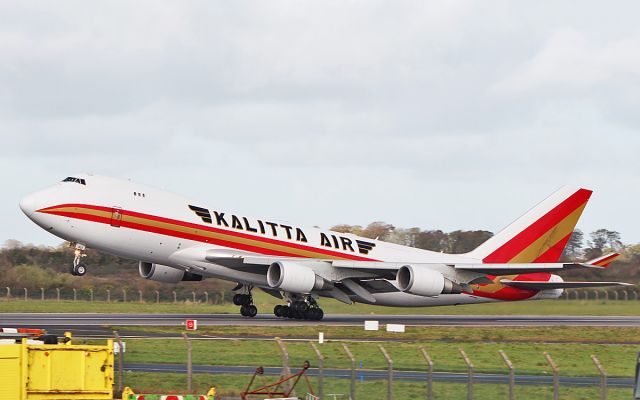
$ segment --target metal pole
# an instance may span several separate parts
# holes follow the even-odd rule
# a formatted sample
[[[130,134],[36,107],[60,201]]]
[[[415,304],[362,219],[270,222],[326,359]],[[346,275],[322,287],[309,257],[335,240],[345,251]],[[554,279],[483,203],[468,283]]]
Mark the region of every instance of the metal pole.
[[[606,400],[607,396],[607,377],[606,372],[601,364],[594,354],[590,356],[594,364],[598,370],[600,375],[600,399],[602,400]]]
[[[613,291],[614,296],[614,300],[617,301],[619,298],[618,291]]]
[[[433,363],[431,358],[423,347],[420,347],[420,351],[423,357],[427,363],[428,368],[427,371],[427,381],[426,396],[427,400],[433,400],[433,392],[432,388],[433,380]]]
[[[355,358],[349,349],[346,344],[343,344],[343,348],[348,358],[350,359],[351,363],[351,377],[350,398],[351,400],[355,400],[356,398],[356,371],[355,373],[356,362]]]
[[[310,344],[316,354],[318,361],[318,371],[319,369],[318,378],[318,395],[319,399],[323,399],[324,395],[324,389],[323,391],[324,381],[324,358],[317,346],[311,341]]]
[[[554,389],[553,398],[555,400],[559,400],[559,371],[557,366],[552,359],[549,354],[545,351],[543,354],[548,363],[552,370],[554,375],[553,380],[553,391]]]
[[[115,338],[118,343],[119,347],[118,358],[118,390],[117,395],[119,396],[122,392],[124,384],[123,383],[123,368],[124,362],[123,358],[124,356],[124,348],[123,343],[117,331],[113,331]]]
[[[281,338],[277,337],[275,339],[278,346],[280,350],[282,355],[283,371],[282,375],[287,376],[291,375],[290,364],[290,359],[288,351]],[[286,385],[286,389],[289,393],[292,389],[291,382],[287,380]],[[293,392],[293,396],[295,397],[295,392]]]
[[[174,304],[177,303],[177,295],[176,291],[173,291]]]
[[[468,368],[468,377],[467,396],[467,400],[473,400],[474,367],[470,360],[466,354],[463,349],[459,349],[459,351],[462,357]]]
[[[60,299],[60,288],[56,288],[57,296],[57,300],[59,303]]]
[[[77,289],[75,288],[71,289],[73,290],[73,301],[75,302],[77,299]]]
[[[93,302],[94,300],[94,294],[93,289],[89,289],[90,295],[90,301]]]
[[[40,288],[41,292],[41,300],[44,301],[45,299],[45,293],[44,288]]]
[[[187,391],[192,394],[192,373],[193,375],[192,366],[192,346],[189,338],[186,333],[183,333],[183,338],[185,339],[187,347]]]
[[[193,303],[196,303],[196,295],[195,291],[192,291],[192,299]]]
[[[27,288],[23,288],[24,292],[24,300],[27,301],[28,299],[28,290]]]
[[[126,303],[127,301],[127,293],[126,289],[123,288],[122,290],[123,296],[123,303]]]
[[[7,291],[6,297],[9,298],[11,297],[11,292],[10,287],[6,287],[6,291]]]
[[[392,400],[393,398],[393,361],[387,352],[381,344],[379,347],[388,364],[388,377],[387,398],[388,400]]]
[[[638,301],[638,292],[634,290],[633,293],[634,301]]]
[[[605,301],[607,301],[608,303],[609,297],[609,293],[606,289],[604,292],[605,297]]]
[[[204,292],[205,298],[205,304],[208,304],[209,302],[209,295],[207,291]]]
[[[506,354],[503,350],[499,350],[499,353],[503,359],[503,360],[505,364],[509,370],[509,400],[514,400],[515,382],[515,375],[514,368],[512,363],[509,359]]]
[[[155,291],[156,297],[156,303],[159,304],[159,291],[157,290]]]
[[[143,292],[140,290],[138,290],[139,298],[139,303],[141,303],[142,305],[143,301]]]
[[[599,299],[599,293],[596,289],[594,292],[594,297],[597,302]]]
[[[629,300],[628,296],[628,292],[625,290],[621,291],[623,292],[623,299],[624,301],[628,301]]]

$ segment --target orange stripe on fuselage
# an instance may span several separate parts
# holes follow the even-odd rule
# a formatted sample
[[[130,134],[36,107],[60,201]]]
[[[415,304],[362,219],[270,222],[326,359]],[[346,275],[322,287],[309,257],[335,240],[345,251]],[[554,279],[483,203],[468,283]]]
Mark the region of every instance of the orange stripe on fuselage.
[[[120,210],[122,217],[119,223],[121,227],[187,239],[267,255],[327,259],[341,259],[370,261],[374,259],[317,248],[305,245],[251,235],[241,232],[236,232],[153,215],[140,213],[128,210]],[[65,204],[38,210],[39,212],[63,216],[106,224],[111,224],[112,208],[82,204]]]

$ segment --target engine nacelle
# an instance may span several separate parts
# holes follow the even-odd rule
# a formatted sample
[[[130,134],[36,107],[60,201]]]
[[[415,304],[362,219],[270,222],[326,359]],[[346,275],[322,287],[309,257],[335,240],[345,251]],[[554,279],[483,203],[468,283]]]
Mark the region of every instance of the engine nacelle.
[[[140,276],[146,279],[167,283],[176,283],[182,281],[200,281],[204,278],[201,275],[190,273],[180,269],[158,264],[145,262],[139,262],[139,272]]]
[[[462,287],[447,279],[439,272],[429,268],[423,267],[416,267],[409,265],[405,265],[398,270],[396,278],[399,289],[404,292],[422,296],[436,296],[442,294],[447,294],[462,293]]]
[[[321,290],[327,286],[326,282],[321,277],[317,276],[313,270],[307,266],[298,263],[285,261],[278,261],[271,264],[267,271],[267,282],[273,288],[280,289],[287,292],[298,293],[308,293],[314,290]]]

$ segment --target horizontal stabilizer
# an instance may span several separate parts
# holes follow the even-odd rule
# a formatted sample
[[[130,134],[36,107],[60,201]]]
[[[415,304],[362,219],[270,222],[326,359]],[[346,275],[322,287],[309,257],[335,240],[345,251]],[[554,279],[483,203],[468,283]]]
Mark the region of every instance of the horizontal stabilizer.
[[[521,289],[532,290],[545,290],[569,288],[605,287],[606,286],[632,286],[632,284],[620,282],[560,282],[538,281],[514,281],[506,279],[503,279],[499,281],[504,285]]]
[[[586,264],[603,268],[607,267],[620,256],[620,253],[609,253],[600,257],[587,261]]]

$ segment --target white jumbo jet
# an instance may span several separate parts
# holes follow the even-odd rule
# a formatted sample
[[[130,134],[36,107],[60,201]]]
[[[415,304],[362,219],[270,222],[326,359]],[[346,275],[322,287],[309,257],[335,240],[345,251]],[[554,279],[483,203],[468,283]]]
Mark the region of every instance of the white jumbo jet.
[[[27,196],[20,203],[20,208],[34,222],[47,231],[76,245],[76,255],[70,272],[78,276],[86,274],[86,266],[81,262],[84,248],[90,247],[122,257],[139,260],[139,273],[143,278],[163,282],[197,281],[210,277],[236,282],[234,301],[244,316],[253,317],[258,313],[252,299],[252,289],[257,287],[287,303],[275,307],[274,314],[279,317],[319,320],[325,315],[317,302],[319,297],[333,298],[348,304],[353,302],[402,307],[431,306],[558,298],[566,288],[619,285],[628,285],[620,282],[566,282],[553,272],[570,268],[605,268],[619,255],[614,253],[583,263],[562,263],[558,261],[591,194],[590,190],[563,187],[479,247],[466,254],[444,254],[331,231],[299,226],[271,219],[251,217],[130,181],[89,174],[79,174],[67,178],[53,186]]]

